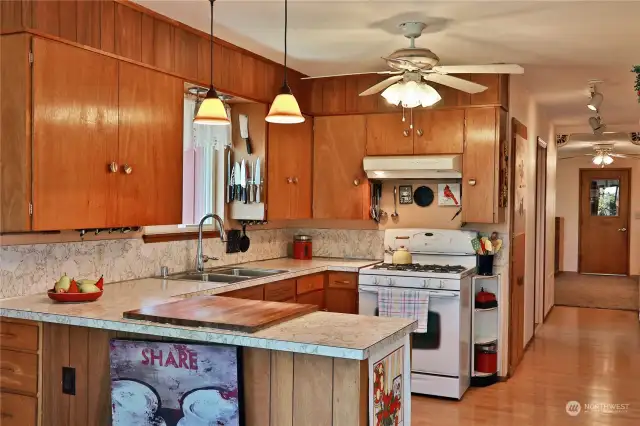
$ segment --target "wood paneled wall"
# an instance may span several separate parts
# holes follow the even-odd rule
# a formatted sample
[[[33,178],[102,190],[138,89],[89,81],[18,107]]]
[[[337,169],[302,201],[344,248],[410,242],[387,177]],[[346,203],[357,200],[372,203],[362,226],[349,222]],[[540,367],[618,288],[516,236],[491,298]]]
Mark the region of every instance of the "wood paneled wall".
[[[179,76],[189,81],[208,87],[210,75],[210,60],[209,35],[152,11],[128,0],[0,0],[0,30],[2,34],[20,31],[31,31],[52,36],[114,54]],[[214,38],[214,56],[215,66],[214,83],[220,91],[260,102],[270,103],[278,93],[282,82],[283,69],[281,65],[218,38]],[[304,75],[292,69],[289,74],[291,88],[297,96],[303,110],[309,110],[308,96],[305,96],[300,78]]]
[[[368,74],[357,76],[348,76],[325,78],[301,81],[304,87],[303,92],[308,93],[309,99],[309,113],[315,116],[328,115],[382,113],[386,112],[401,111],[401,108],[390,105],[379,95],[360,97],[358,94],[388,77],[384,75]],[[508,75],[490,74],[464,74],[459,77],[482,84],[488,87],[486,91],[473,95],[434,83],[430,83],[443,98],[434,108],[489,106],[501,106],[508,111],[508,94],[509,80]]]
[[[243,348],[245,424],[253,426],[328,426],[363,426],[367,424],[367,411],[368,377],[366,361],[348,360],[251,348]],[[49,426],[107,426],[111,424],[110,378],[109,363],[109,340],[113,338],[128,338],[146,340],[176,340],[143,335],[45,323],[43,343],[43,424]],[[63,395],[60,387],[62,366],[70,366],[76,369],[76,396]]]

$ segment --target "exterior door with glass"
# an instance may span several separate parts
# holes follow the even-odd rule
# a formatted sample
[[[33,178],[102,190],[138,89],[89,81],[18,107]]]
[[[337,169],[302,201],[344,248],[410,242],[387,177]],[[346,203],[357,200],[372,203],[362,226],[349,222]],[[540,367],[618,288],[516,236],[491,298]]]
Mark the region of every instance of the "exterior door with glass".
[[[629,271],[629,255],[630,173],[629,169],[581,169],[580,174],[580,211],[579,256],[579,272],[584,273],[621,275],[627,275]]]

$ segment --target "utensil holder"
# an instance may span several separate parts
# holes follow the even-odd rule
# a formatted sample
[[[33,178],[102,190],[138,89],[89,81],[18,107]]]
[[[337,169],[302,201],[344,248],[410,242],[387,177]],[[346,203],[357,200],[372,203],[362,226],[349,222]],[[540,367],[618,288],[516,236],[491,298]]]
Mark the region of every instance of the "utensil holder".
[[[494,254],[490,255],[477,255],[477,274],[485,276],[489,276],[493,275],[493,270]]]

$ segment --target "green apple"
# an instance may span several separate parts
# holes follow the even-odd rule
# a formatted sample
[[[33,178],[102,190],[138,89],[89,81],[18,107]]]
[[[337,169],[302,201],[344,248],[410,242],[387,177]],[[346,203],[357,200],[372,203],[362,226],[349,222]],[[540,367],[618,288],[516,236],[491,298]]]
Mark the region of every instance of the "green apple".
[[[56,283],[54,287],[56,291],[57,290],[61,289],[65,291],[65,293],[69,289],[71,282],[70,278],[65,273]]]
[[[102,291],[94,284],[90,283],[85,283],[87,284],[81,284],[79,285],[79,289],[81,293],[94,293]]]

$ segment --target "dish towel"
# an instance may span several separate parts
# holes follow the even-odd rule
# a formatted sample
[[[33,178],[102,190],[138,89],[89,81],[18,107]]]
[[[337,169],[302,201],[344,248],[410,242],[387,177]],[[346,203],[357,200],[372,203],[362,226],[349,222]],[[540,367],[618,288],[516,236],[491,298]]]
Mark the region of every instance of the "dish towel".
[[[418,321],[418,327],[415,333],[426,333],[427,329],[429,300],[429,292],[403,289],[379,288],[378,291],[378,306],[379,316],[413,319]]]

